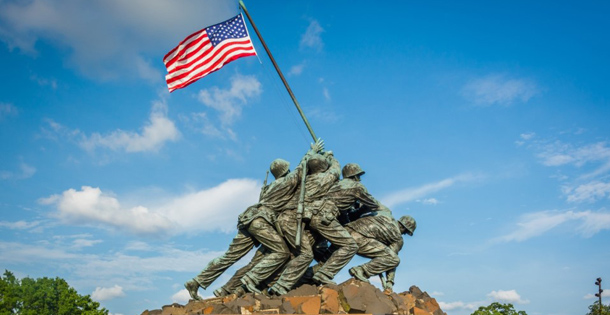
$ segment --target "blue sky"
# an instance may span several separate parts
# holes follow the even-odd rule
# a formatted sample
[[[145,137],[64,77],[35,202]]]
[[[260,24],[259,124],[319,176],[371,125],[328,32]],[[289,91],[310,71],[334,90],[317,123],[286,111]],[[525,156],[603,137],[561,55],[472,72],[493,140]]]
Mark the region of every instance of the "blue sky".
[[[367,171],[363,181],[371,193],[391,208],[397,217],[409,213],[419,222],[415,235],[405,241],[395,289],[402,292],[415,284],[438,299],[447,314],[466,314],[493,301],[509,302],[530,314],[584,314],[592,301],[597,276],[610,282],[610,65],[609,4],[603,1],[424,2],[403,1],[376,3],[345,1],[247,1],[247,5],[316,132],[342,164],[357,162]],[[187,35],[237,14],[236,1],[117,1],[16,1],[0,0],[0,145],[0,269],[7,269],[22,277],[62,276],[82,294],[91,294],[114,314],[136,314],[188,298],[181,285],[226,249],[235,231],[237,214],[256,201],[268,164],[279,156],[296,164],[312,141],[250,26],[258,56],[240,59],[188,87],[169,94],[165,85],[162,57]],[[233,268],[211,286],[211,291],[225,282]],[[348,279],[347,268],[338,275],[339,282]],[[356,257],[348,267],[364,261]]]

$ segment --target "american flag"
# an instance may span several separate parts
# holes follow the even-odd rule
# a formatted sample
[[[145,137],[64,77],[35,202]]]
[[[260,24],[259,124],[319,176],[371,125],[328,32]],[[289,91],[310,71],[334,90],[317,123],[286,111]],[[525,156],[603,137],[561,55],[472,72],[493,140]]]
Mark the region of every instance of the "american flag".
[[[175,48],[165,55],[163,60],[168,72],[166,76],[167,85],[170,92],[185,87],[199,79],[219,69],[228,63],[239,58],[256,55],[255,51],[247,31],[242,15],[240,14],[231,19],[203,29],[187,37]]]

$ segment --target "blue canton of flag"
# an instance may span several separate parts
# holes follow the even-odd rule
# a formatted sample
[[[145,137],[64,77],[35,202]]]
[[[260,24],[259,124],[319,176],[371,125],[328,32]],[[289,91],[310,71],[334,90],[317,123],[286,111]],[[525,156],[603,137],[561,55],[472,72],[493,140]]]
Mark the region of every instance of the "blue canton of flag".
[[[207,28],[206,29],[208,36],[213,46],[216,46],[223,41],[227,39],[238,38],[243,38],[249,35],[246,32],[244,21],[243,23],[242,15],[238,15],[231,19],[221,23],[212,26]]]

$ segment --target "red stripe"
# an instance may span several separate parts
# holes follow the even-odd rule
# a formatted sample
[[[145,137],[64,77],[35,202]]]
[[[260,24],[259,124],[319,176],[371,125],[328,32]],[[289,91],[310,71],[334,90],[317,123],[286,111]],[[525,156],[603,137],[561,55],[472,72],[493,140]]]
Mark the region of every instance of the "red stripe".
[[[225,51],[223,55],[216,62],[212,64],[202,64],[194,69],[188,72],[169,78],[166,77],[166,81],[168,85],[180,80],[187,78],[195,73],[196,78],[201,73],[207,74],[208,73],[214,71],[215,68],[219,68],[223,66],[225,61],[227,60],[227,56],[234,52],[239,52],[240,50],[244,50],[243,52],[237,55],[249,54],[248,56],[256,54],[250,49],[245,50],[240,48],[235,48],[237,49],[233,49]],[[191,80],[190,78],[186,81]]]
[[[250,53],[245,53],[236,55],[232,57],[226,61],[224,63],[222,66],[203,74],[197,76],[179,85],[174,86],[174,87],[169,90],[171,92],[177,89],[183,88],[187,86],[201,78],[209,74],[218,70],[223,66],[233,61],[242,57],[253,56],[257,54],[253,52]]]
[[[203,53],[199,56],[192,60],[189,60],[188,63],[183,64],[175,66],[173,69],[169,70],[169,74],[174,73],[187,68],[198,62],[204,58],[203,63],[207,63],[221,53],[223,50],[228,49],[232,46],[237,45],[244,45],[249,44],[251,47],[251,41],[248,39],[242,41],[226,43],[222,48],[218,46],[207,51]],[[188,55],[191,56],[195,54],[195,53]]]
[[[182,60],[186,57],[195,53],[201,49],[205,44],[211,43],[210,42],[206,32],[204,35],[199,38],[191,42],[186,46],[177,54],[172,58],[165,63],[167,70],[176,62]]]
[[[196,59],[199,60],[203,57],[209,57],[199,64],[207,65],[210,61],[218,56],[223,56],[220,58],[208,68],[216,66],[220,61],[222,61],[225,56],[235,51],[242,50],[248,50],[253,48],[252,46],[248,47],[233,47],[236,46],[232,43],[226,46],[221,49],[212,51],[211,54],[201,54],[203,55]],[[186,72],[176,75],[166,82],[169,84],[179,79],[182,79],[201,67],[196,67],[196,68]],[[178,66],[176,69],[169,73],[170,74],[175,73],[180,70],[188,66]]]
[[[188,36],[183,40],[173,49],[164,56],[164,60],[169,56],[175,52],[181,45],[189,40],[194,36],[196,36],[205,31],[206,28],[200,30],[195,32]]]
[[[191,63],[190,58],[195,55],[203,51],[213,50],[213,47],[206,47],[207,45],[211,45],[210,41],[206,38],[195,47],[189,52],[185,55],[176,56],[169,65],[165,65],[169,73],[176,71],[177,66],[182,68],[184,64],[188,64]],[[205,53],[201,54],[205,56]],[[174,64],[179,63],[178,65]],[[200,57],[197,58],[200,59]]]

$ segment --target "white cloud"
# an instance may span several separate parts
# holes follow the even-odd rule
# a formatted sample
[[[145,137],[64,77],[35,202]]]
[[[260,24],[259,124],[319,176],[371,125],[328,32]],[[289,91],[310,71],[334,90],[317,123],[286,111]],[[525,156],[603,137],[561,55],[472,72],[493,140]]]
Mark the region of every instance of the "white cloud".
[[[481,177],[470,174],[465,174],[445,179],[438,182],[423,185],[423,186],[412,188],[406,188],[389,194],[381,198],[382,203],[391,208],[399,204],[417,200],[431,194],[450,187],[458,183],[477,180]]]
[[[230,88],[222,90],[217,87],[201,90],[198,96],[199,101],[205,105],[219,112],[221,122],[223,127],[232,125],[236,119],[240,117],[242,112],[242,108],[247,104],[249,99],[259,96],[262,92],[262,88],[261,84],[255,76],[234,75],[230,80],[231,84]]]
[[[494,291],[490,292],[487,296],[491,298],[494,301],[509,303],[514,304],[525,304],[529,303],[529,300],[523,300],[520,295],[515,291],[517,290],[510,290],[506,291],[502,290],[497,290],[499,291]]]
[[[88,137],[83,135],[82,139],[79,143],[81,147],[89,151],[93,151],[97,147],[107,148],[115,151],[120,150],[127,152],[144,152],[151,151],[155,152],[161,149],[167,141],[175,141],[180,137],[180,133],[171,120],[167,116],[167,105],[164,99],[153,102],[149,120],[140,133],[133,132],[129,131],[117,130],[105,135],[98,133],[94,133]]]
[[[11,179],[16,179],[20,180],[29,178],[33,176],[36,172],[38,170],[34,167],[27,164],[23,162],[21,162],[19,166],[19,171],[17,172],[5,171],[0,171],[0,179],[8,180]]]
[[[327,101],[331,101],[331,98],[329,90],[327,87],[323,87],[322,89],[322,93],[324,97],[325,100]]]
[[[103,242],[102,240],[98,240],[82,239],[75,239],[74,241],[73,239],[72,246],[74,248],[78,248],[78,249],[86,247],[91,247],[95,245]]]
[[[297,76],[301,74],[302,74],[303,71],[305,66],[305,63],[300,63],[302,64],[295,65],[291,67],[288,73],[289,76]]]
[[[59,0],[54,1],[34,0],[30,1],[0,1],[0,39],[8,43],[11,49],[18,48],[25,53],[36,54],[36,41],[45,40],[70,52],[66,63],[90,78],[101,80],[133,78],[140,78],[152,81],[160,81],[163,77],[159,70],[152,64],[147,56],[167,52],[186,36],[206,25],[214,24],[237,14],[238,10],[237,1],[215,0],[200,1],[176,0],[171,2],[156,0],[93,0],[89,1]]]
[[[564,194],[567,194],[567,202],[594,202],[598,200],[603,199],[607,197],[610,198],[610,183],[608,183],[597,181],[593,181],[588,183],[580,185],[576,187],[565,186],[563,190]]]
[[[32,75],[31,74],[30,79],[35,82],[39,85],[43,87],[46,86],[50,86],[53,90],[57,89],[57,80],[55,79],[51,79],[39,77],[38,75]]]
[[[2,121],[5,117],[12,116],[16,116],[19,112],[17,108],[13,105],[9,103],[4,103],[0,102],[0,121]]]
[[[173,197],[161,203],[143,199],[140,204],[147,203],[153,203],[150,207],[139,205],[130,207],[122,205],[115,196],[105,193],[99,188],[84,186],[79,190],[71,189],[65,191],[60,195],[53,195],[47,198],[40,199],[40,204],[53,205],[58,209],[55,215],[64,224],[106,227],[145,235],[190,233],[210,231],[222,231],[227,232],[235,229],[237,215],[256,202],[260,189],[259,181],[248,179],[230,179],[215,187]],[[203,226],[200,222],[207,222]]]
[[[510,79],[503,75],[494,74],[472,80],[465,85],[462,89],[462,95],[479,106],[489,106],[497,104],[502,105],[510,105],[518,100],[524,103],[540,92],[537,86],[532,80],[526,79]]]
[[[178,303],[184,305],[188,303],[190,299],[190,295],[186,289],[182,289],[171,296],[172,303]]]
[[[12,222],[4,221],[0,221],[0,227],[17,230],[28,230],[39,226],[41,222],[39,221],[33,221],[29,222],[21,220],[20,221]]]
[[[101,301],[111,300],[116,298],[125,296],[125,294],[122,287],[118,285],[114,285],[113,287],[108,288],[100,287],[96,287],[96,288],[91,295],[92,300]]]
[[[588,202],[592,203],[605,198],[610,197],[610,183],[605,180],[610,170],[610,148],[606,142],[599,142],[582,146],[576,146],[558,141],[548,144],[536,144],[535,150],[539,151],[536,155],[540,160],[543,165],[551,167],[561,167],[566,165],[570,165],[576,168],[576,170],[582,173],[576,180],[571,183],[564,184],[562,191],[568,202]]]
[[[524,133],[520,135],[520,138],[524,140],[528,140],[532,139],[535,135],[534,131],[529,133]]]
[[[610,213],[605,211],[594,212],[590,211],[582,211],[578,212],[572,211],[541,211],[522,215],[514,231],[506,235],[493,239],[492,242],[506,242],[515,241],[520,242],[543,234],[561,225],[566,231],[571,230],[585,237],[590,237],[603,230],[610,229]],[[567,226],[566,222],[574,223]]]
[[[440,307],[443,311],[464,310],[474,310],[478,308],[482,303],[478,302],[469,303],[465,303],[461,301],[449,302],[444,302],[440,301],[438,302]]]
[[[301,49],[308,48],[312,48],[318,50],[316,51],[321,51],[324,45],[320,34],[324,32],[324,29],[320,25],[317,20],[311,20],[309,25],[306,31],[301,38],[300,45]]]
[[[421,200],[421,203],[425,205],[436,205],[440,202],[435,198],[427,198],[429,199],[425,199]]]
[[[120,292],[115,286],[121,287],[123,292],[127,290],[140,290],[144,287],[150,287],[155,279],[167,277],[162,273],[171,272],[177,272],[198,273],[208,262],[223,253],[215,251],[177,249],[167,245],[155,246],[155,250],[147,253],[142,257],[134,255],[127,255],[123,251],[115,249],[107,253],[93,254],[85,254],[70,246],[59,246],[53,243],[43,243],[36,245],[21,243],[0,241],[0,264],[6,266],[11,264],[30,265],[42,264],[46,266],[52,266],[58,269],[69,269],[71,273],[70,283],[76,287],[90,287],[92,283],[99,287],[98,291],[109,293],[114,292]]]
[[[598,299],[598,297],[593,294],[589,293],[584,296],[583,299]],[[610,290],[606,290],[602,292],[602,297],[610,297]]]

